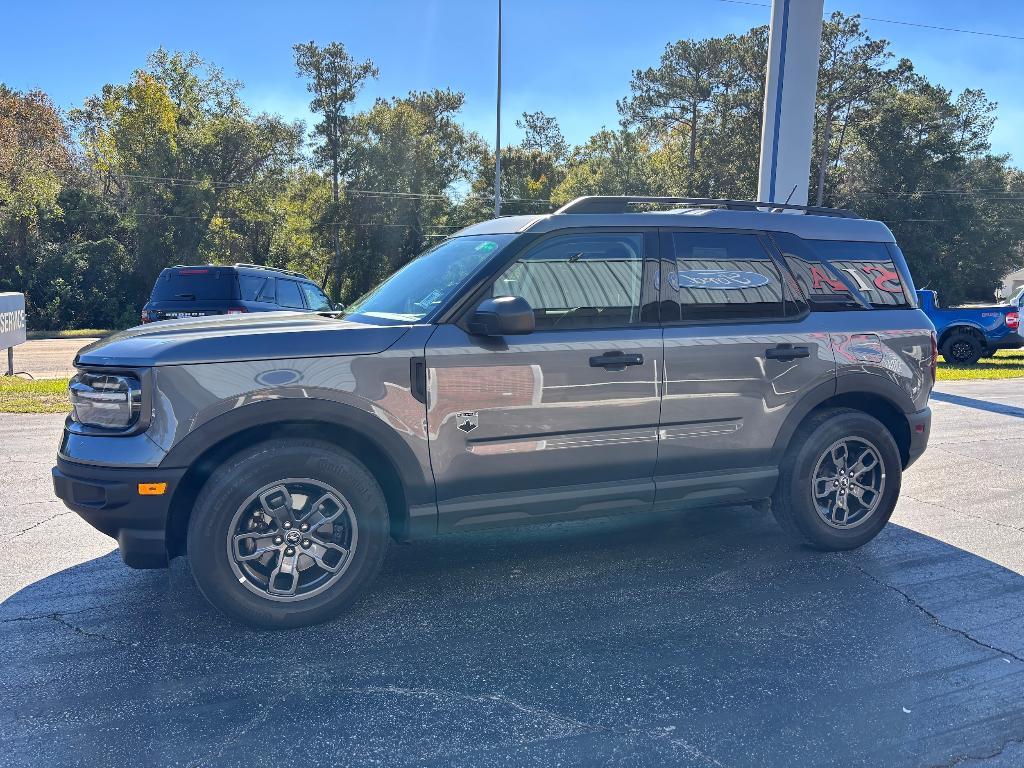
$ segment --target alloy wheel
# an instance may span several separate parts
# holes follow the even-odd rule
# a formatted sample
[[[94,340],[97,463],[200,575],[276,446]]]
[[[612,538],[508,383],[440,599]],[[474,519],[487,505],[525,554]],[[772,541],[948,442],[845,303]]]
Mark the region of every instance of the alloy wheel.
[[[246,589],[266,599],[277,601],[300,601],[321,593],[337,581],[350,566],[358,541],[358,527],[352,507],[341,493],[325,483],[309,478],[288,478],[265,485],[253,493],[241,504],[230,522],[226,544],[229,562],[235,575]]]
[[[831,527],[842,529],[855,528],[869,519],[879,507],[884,490],[886,477],[879,449],[867,439],[859,437],[848,437],[836,441],[819,456],[812,475],[812,495],[814,504],[820,518]]]

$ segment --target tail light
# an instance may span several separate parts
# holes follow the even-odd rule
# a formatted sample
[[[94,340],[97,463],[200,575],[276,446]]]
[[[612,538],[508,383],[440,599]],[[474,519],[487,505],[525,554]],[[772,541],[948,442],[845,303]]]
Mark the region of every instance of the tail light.
[[[227,310],[227,314],[239,314],[246,313],[247,309],[243,307],[229,307]]]
[[[936,380],[937,376],[937,360],[938,356],[937,339],[936,333],[932,332],[930,335],[931,357],[931,375],[933,384]]]
[[[1020,316],[1018,311],[1008,312],[1005,318],[1005,323],[1010,330],[1018,330],[1020,323]]]
[[[140,318],[142,324],[146,324],[151,320],[149,311],[145,309],[141,311]]]

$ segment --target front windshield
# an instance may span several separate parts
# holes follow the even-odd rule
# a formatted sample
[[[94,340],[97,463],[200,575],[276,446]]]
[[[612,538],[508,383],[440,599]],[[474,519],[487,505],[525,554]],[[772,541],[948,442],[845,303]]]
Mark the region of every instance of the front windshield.
[[[455,237],[418,256],[346,309],[346,317],[357,320],[361,317],[374,322],[413,323],[429,320],[444,303],[476,272],[478,268],[505,247],[517,235],[511,234]]]

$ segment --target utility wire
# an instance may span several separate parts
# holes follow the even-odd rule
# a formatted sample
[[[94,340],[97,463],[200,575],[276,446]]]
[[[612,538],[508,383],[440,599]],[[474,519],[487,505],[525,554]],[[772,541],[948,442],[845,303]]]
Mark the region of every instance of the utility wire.
[[[857,15],[864,20],[919,28],[989,37],[1024,41],[1024,36],[978,30],[951,27],[875,17],[865,16],[858,13],[854,14],[844,11],[848,15]],[[755,2],[751,0],[714,0],[718,2],[738,5],[767,8],[772,8],[770,3]]]

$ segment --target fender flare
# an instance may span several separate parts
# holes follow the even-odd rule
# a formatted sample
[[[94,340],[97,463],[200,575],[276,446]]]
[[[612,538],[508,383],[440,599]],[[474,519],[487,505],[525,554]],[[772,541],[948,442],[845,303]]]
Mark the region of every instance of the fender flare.
[[[190,467],[199,456],[228,438],[248,429],[265,426],[269,427],[288,421],[316,422],[351,431],[372,443],[393,465],[400,479],[410,511],[417,506],[433,506],[435,502],[432,478],[425,477],[419,461],[407,443],[390,427],[373,415],[354,406],[316,398],[281,398],[253,403],[228,411],[206,422],[188,434],[169,451],[159,466],[170,468]]]
[[[969,329],[979,334],[982,338],[983,345],[987,345],[988,341],[988,335],[983,327],[971,321],[960,320],[951,323],[938,333],[937,338],[937,343],[940,349],[951,334],[955,333],[960,329]]]
[[[862,372],[841,373],[835,380],[820,384],[803,397],[784,422],[776,438],[771,454],[774,460],[780,461],[788,447],[794,434],[809,413],[834,397],[846,394],[863,394],[875,397],[885,402],[901,414],[910,414],[916,411],[912,398],[905,390],[889,379],[879,375]]]

